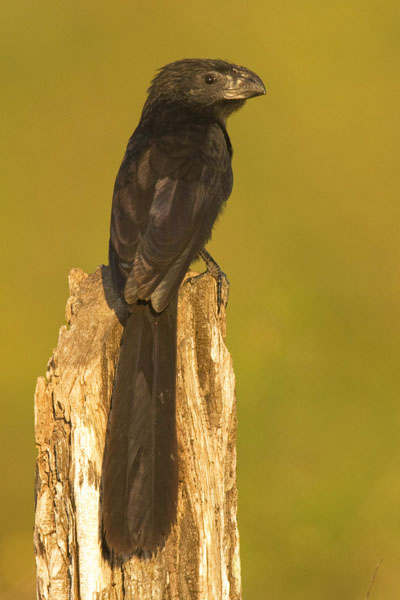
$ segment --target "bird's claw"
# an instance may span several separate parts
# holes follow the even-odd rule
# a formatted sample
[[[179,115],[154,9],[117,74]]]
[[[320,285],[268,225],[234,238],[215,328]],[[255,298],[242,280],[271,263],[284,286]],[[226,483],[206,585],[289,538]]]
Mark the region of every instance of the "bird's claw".
[[[207,269],[206,273],[210,273],[215,279],[217,284],[217,308],[219,314],[222,305],[226,306],[228,301],[229,293],[229,282],[226,274],[222,271],[217,263],[207,251],[204,249],[200,251],[198,256],[203,259],[206,265]]]

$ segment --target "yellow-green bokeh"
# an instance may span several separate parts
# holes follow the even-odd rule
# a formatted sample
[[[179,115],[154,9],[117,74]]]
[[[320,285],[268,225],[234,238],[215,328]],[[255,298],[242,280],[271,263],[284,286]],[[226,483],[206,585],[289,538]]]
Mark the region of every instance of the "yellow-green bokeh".
[[[0,8],[2,232],[0,447],[1,451],[0,598],[26,600],[34,598],[32,543],[34,457],[32,396],[36,377],[43,373],[63,319],[68,269],[78,265],[91,272],[106,259],[110,201],[114,178],[128,137],[137,123],[148,83],[157,67],[181,57],[222,57],[250,67],[264,79],[269,94],[251,101],[228,125],[234,147],[235,189],[209,247],[232,281],[227,336],[237,375],[239,426],[238,446],[241,553],[245,600],[351,600],[365,597],[375,564],[383,557],[371,598],[400,597],[400,380],[399,369],[400,331],[399,153],[400,127],[400,11],[396,0],[340,0],[202,1],[174,1],[5,0]]]

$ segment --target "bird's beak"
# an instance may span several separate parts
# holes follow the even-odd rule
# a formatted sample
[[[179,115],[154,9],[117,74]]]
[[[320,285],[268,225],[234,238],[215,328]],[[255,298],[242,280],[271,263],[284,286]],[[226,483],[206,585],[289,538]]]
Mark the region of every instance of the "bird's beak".
[[[234,75],[228,77],[228,81],[226,86],[223,91],[224,95],[224,99],[231,100],[248,99],[257,96],[266,94],[265,86],[259,76],[253,72],[243,67],[234,69]]]

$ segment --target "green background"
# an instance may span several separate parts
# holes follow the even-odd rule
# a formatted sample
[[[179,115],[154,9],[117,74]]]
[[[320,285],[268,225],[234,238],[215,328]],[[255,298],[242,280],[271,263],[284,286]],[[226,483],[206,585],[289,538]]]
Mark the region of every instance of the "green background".
[[[254,69],[266,83],[268,96],[252,100],[228,123],[234,154],[235,188],[224,215],[216,227],[210,249],[230,278],[231,294],[228,315],[228,343],[234,359],[237,382],[239,425],[238,456],[239,510],[244,599],[249,600],[353,600],[365,597],[376,563],[383,558],[370,598],[400,598],[400,531],[399,272],[400,12],[397,0],[354,0],[184,1],[5,0],[0,7],[1,89],[1,245],[2,251],[0,448],[1,452],[0,599],[33,600],[35,578],[32,551],[33,488],[35,451],[33,437],[33,394],[36,377],[43,374],[64,318],[68,271],[76,265],[90,272],[106,260],[112,184],[128,138],[137,123],[149,81],[157,67],[181,57],[221,57]]]

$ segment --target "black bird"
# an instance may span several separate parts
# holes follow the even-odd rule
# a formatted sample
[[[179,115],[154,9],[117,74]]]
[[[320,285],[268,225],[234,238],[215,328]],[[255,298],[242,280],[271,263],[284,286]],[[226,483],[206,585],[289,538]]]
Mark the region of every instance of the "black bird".
[[[211,234],[213,224],[231,192],[233,181],[231,165],[232,147],[226,128],[227,117],[252,97],[265,94],[264,84],[255,73],[243,67],[220,60],[184,59],[164,66],[152,81],[139,124],[129,141],[115,184],[112,209],[109,258],[114,288],[128,306],[129,314],[124,329],[113,394],[103,473],[103,527],[108,547],[118,554],[155,550],[163,544],[175,519],[178,482],[178,463],[175,416],[176,330],[178,289],[191,262],[200,254],[210,263],[210,257],[203,249]]]

